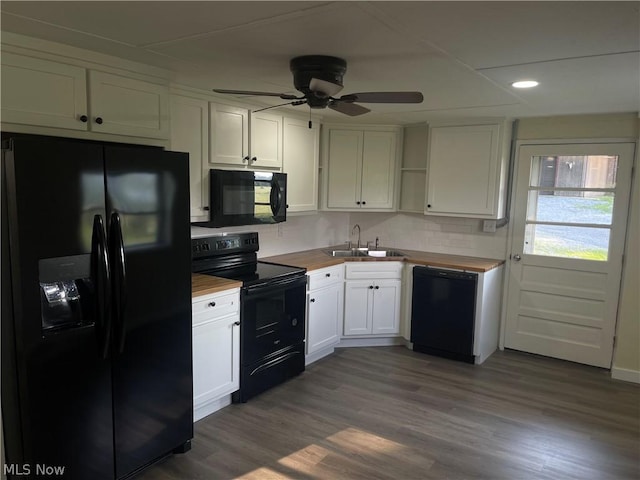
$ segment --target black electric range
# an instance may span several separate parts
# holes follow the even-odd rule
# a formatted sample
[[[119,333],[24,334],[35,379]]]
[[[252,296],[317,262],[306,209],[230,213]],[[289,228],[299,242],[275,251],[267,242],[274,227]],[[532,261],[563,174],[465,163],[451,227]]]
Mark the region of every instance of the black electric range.
[[[250,232],[214,236],[192,239],[192,272],[241,281],[240,334],[240,391],[233,393],[233,402],[245,402],[250,398],[304,371],[304,356],[306,289],[306,269],[258,261],[256,253],[259,249],[258,232]]]

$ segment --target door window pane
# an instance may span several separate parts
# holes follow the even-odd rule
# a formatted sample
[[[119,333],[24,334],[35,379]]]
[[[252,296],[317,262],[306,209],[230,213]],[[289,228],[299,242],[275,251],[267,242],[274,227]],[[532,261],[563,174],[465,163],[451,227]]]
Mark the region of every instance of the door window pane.
[[[532,156],[526,219],[524,253],[537,255],[605,261],[608,257],[610,230],[613,218],[618,157],[613,155],[566,155],[562,156]]]
[[[582,192],[590,195],[578,196],[569,196],[561,195],[558,191],[554,196],[539,190],[531,190],[529,194],[527,217],[528,222],[549,222],[573,224],[577,223],[584,224],[611,225],[613,213],[614,197],[613,192]]]
[[[530,181],[530,186],[537,187],[551,187],[544,193],[554,194],[554,188],[605,189],[615,189],[618,157],[609,155],[582,155],[580,156],[543,156],[533,157]],[[577,196],[580,192],[573,192]],[[564,196],[570,193],[565,191]]]
[[[577,227],[528,224],[525,230],[525,243],[523,251],[527,254],[581,259],[601,261],[606,261],[608,257],[608,251],[610,232],[610,228]]]

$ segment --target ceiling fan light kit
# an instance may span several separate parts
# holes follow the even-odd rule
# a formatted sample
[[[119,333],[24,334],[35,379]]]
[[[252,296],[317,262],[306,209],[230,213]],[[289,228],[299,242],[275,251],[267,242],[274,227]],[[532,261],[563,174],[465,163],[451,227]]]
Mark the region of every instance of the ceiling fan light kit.
[[[421,92],[367,92],[344,95],[338,98],[333,97],[343,89],[343,78],[346,72],[347,65],[345,60],[337,57],[318,55],[308,55],[293,58],[290,62],[290,69],[293,75],[294,87],[304,95],[300,97],[284,93],[264,92],[218,89],[212,91],[223,94],[262,96],[273,96],[292,101],[284,105],[297,105],[307,104],[311,108],[321,109],[327,107],[338,112],[351,116],[363,115],[371,110],[354,102],[373,103],[420,103],[424,100]],[[272,107],[267,107],[261,110],[283,106],[277,105]]]

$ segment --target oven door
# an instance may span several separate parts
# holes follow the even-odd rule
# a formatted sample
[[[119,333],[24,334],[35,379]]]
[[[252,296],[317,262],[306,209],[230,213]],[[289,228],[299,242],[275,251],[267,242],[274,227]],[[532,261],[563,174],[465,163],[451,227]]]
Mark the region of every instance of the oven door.
[[[216,227],[279,223],[286,220],[286,174],[270,172],[248,171],[234,171],[210,169],[210,221],[207,226]]]
[[[306,276],[298,276],[294,278],[270,282],[261,285],[244,287],[241,292],[241,364],[248,365],[263,359],[270,354],[290,346],[304,341],[305,321]]]

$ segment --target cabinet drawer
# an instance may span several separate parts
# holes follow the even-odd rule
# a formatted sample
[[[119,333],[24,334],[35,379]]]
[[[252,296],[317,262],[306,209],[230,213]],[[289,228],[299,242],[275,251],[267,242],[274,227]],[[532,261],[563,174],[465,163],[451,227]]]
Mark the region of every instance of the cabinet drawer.
[[[196,325],[212,318],[218,318],[238,312],[240,304],[239,290],[236,290],[231,293],[224,293],[209,295],[198,297],[198,301],[194,301],[192,305],[193,325]]]
[[[308,273],[308,290],[313,290],[327,286],[336,283],[342,282],[344,278],[344,265],[341,264],[333,267],[325,268]]]
[[[346,263],[346,271],[345,278],[350,279],[379,279],[392,278],[397,279],[401,278],[403,265],[402,262],[386,262],[358,262]]]

